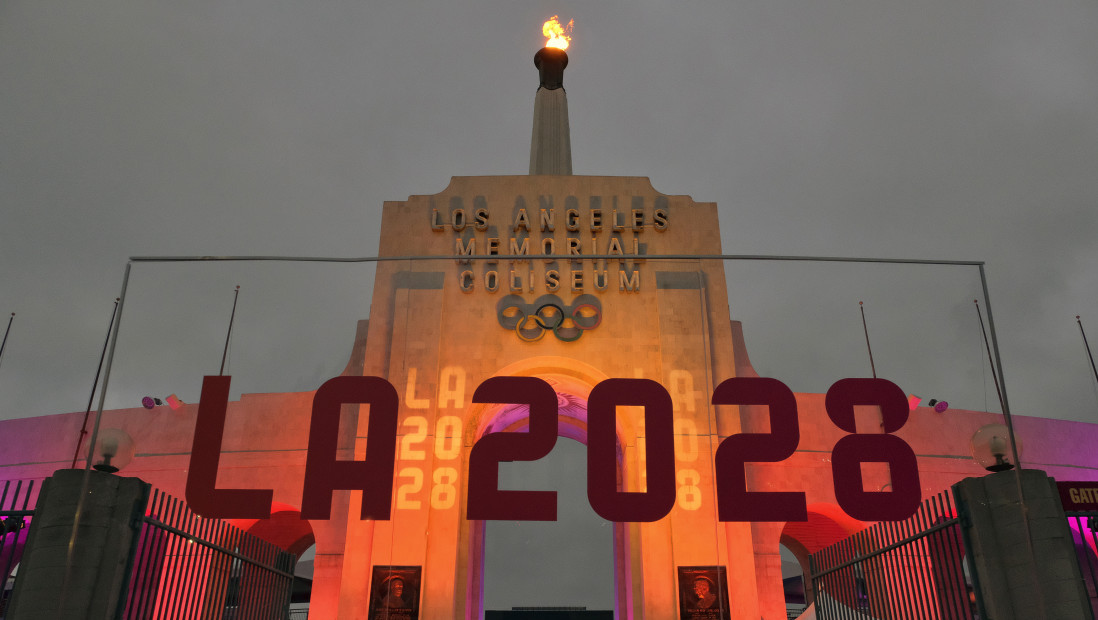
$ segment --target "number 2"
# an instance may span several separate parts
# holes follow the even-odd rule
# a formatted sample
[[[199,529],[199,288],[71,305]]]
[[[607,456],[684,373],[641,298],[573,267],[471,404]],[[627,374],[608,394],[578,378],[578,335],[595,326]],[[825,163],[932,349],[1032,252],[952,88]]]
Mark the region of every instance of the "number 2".
[[[747,462],[779,462],[793,455],[799,443],[799,424],[795,397],[788,387],[777,379],[758,377],[737,377],[723,381],[714,391],[712,402],[716,405],[767,405],[769,410],[771,433],[742,433],[725,438],[718,447],[715,458],[718,516],[719,521],[807,521],[806,495],[802,492],[763,492],[747,490],[745,466]]]
[[[542,379],[531,377],[493,377],[482,383],[474,392],[473,403],[524,404],[529,405],[529,429],[526,433],[508,432],[489,433],[479,439],[470,451],[467,511],[467,519],[482,519],[552,521],[556,520],[557,496],[555,491],[533,491],[499,490],[499,461],[535,461],[549,454],[557,440],[557,398],[553,388]]]

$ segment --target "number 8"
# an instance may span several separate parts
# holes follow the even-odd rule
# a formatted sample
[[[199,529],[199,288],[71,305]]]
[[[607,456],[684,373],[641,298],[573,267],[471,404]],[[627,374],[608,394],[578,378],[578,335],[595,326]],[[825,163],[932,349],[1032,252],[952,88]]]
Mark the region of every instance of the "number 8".
[[[835,445],[832,452],[832,466],[836,500],[842,509],[850,516],[865,521],[902,520],[908,518],[917,510],[921,500],[920,480],[916,456],[910,446],[899,437],[890,434],[900,429],[907,421],[909,409],[905,394],[893,383],[883,379],[849,378],[838,381],[829,388],[825,398],[826,412],[837,427],[852,434],[841,438]],[[892,492],[864,491],[861,467],[861,462],[880,462],[888,464],[892,483]],[[878,406],[881,410],[883,434],[858,434],[855,424],[854,406]]]

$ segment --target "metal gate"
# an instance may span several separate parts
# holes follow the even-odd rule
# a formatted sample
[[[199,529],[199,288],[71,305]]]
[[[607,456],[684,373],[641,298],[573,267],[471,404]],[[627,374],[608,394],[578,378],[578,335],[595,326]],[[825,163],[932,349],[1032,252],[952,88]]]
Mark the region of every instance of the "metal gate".
[[[916,513],[906,521],[878,523],[810,556],[810,566],[817,616],[820,620],[865,620],[870,618],[885,620],[970,620],[985,616],[974,574],[965,567],[965,544],[951,491],[947,491],[924,501]]]
[[[1094,617],[1098,617],[1098,511],[1066,511],[1069,526],[1072,531],[1078,561]]]
[[[161,618],[215,620],[282,620],[288,617],[296,556],[272,544],[221,521],[202,518],[192,512],[185,503],[155,489],[146,508],[133,549],[132,569],[128,587],[122,594],[119,617],[128,620],[156,620]]]
[[[36,488],[35,480],[4,480],[0,496],[0,570],[3,577],[3,589],[0,593],[0,619],[4,619],[17,574],[12,574],[17,570],[26,541],[30,519],[33,515],[40,485]]]

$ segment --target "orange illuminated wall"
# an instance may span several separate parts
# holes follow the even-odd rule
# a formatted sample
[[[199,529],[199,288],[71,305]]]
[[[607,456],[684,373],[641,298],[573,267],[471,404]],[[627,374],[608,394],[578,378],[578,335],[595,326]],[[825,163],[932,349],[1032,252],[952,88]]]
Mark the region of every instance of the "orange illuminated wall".
[[[559,435],[587,442],[587,401],[593,387],[607,378],[647,378],[665,386],[673,402],[676,499],[669,515],[652,523],[618,523],[615,534],[615,588],[619,618],[669,618],[678,615],[677,566],[727,566],[737,617],[759,618],[750,524],[716,522],[712,469],[718,438],[739,431],[738,410],[707,404],[717,381],[736,376],[724,273],[720,261],[645,259],[650,254],[719,254],[720,247],[715,205],[654,192],[647,179],[561,176],[455,178],[441,194],[385,204],[381,249],[382,256],[439,256],[438,260],[379,263],[362,374],[382,376],[397,387],[401,402],[392,520],[360,522],[355,501],[349,506],[339,617],[364,617],[372,566],[423,566],[422,618],[480,617],[482,609],[484,522],[465,518],[469,454],[475,442],[489,432],[524,432],[529,422],[522,407],[471,403],[475,388],[491,376],[529,376],[548,380],[559,398]],[[619,407],[616,429],[618,485],[624,491],[646,491],[646,439],[642,407]],[[568,318],[557,330],[552,308],[539,319],[528,318],[547,303],[562,307]],[[357,454],[364,456],[366,411],[359,411]],[[522,259],[465,259],[524,252]],[[547,262],[545,254],[570,257]]]

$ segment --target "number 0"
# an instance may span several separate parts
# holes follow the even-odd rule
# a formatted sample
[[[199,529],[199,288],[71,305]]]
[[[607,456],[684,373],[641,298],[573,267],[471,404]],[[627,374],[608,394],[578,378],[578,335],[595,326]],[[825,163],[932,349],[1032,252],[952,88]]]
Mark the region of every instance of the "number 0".
[[[675,504],[676,496],[672,401],[667,391],[656,382],[646,379],[608,379],[601,382],[591,391],[588,404],[588,499],[593,510],[606,520],[618,522],[650,522],[658,520],[667,515]],[[617,490],[617,460],[616,409],[617,405],[630,406],[643,406],[646,432],[646,446],[647,492],[627,492]]]

